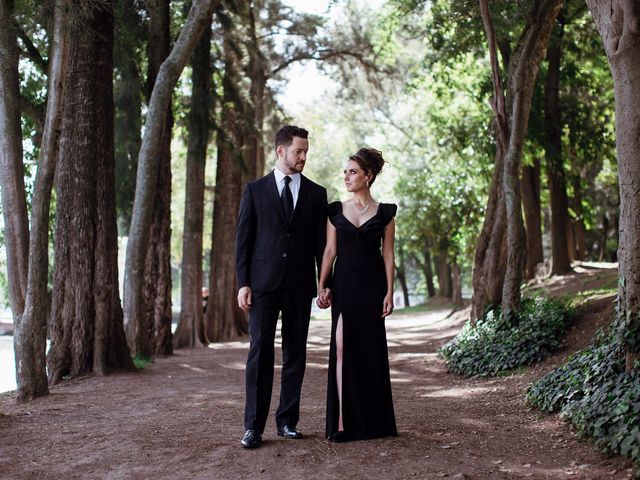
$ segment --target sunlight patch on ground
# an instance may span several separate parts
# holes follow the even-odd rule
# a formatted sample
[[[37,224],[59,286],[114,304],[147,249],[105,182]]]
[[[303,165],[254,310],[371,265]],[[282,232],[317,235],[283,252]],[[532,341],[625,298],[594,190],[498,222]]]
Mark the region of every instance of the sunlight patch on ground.
[[[208,348],[213,349],[225,350],[229,348],[248,348],[248,339],[244,341],[236,341],[217,343],[212,343],[208,345]]]
[[[472,387],[440,389],[425,387],[418,389],[424,391],[433,390],[433,391],[420,394],[421,397],[426,398],[450,397],[459,398],[465,398],[470,396],[487,394],[496,391],[495,387],[487,386],[489,387]]]
[[[306,367],[307,369],[311,368],[315,368],[323,370],[327,370],[328,369],[328,365],[326,364],[310,362],[308,362],[306,363]]]
[[[199,373],[203,373],[205,374],[209,373],[208,371],[201,368],[192,366],[187,364],[178,364],[179,366]]]
[[[245,370],[246,366],[246,364],[241,362],[235,362],[233,363],[229,363],[221,364],[219,365],[223,368],[234,370]]]

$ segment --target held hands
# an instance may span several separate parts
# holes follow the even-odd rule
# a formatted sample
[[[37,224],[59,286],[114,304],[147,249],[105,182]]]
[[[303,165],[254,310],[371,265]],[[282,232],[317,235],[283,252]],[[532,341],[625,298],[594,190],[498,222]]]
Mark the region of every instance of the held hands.
[[[316,302],[317,306],[322,309],[325,309],[331,306],[332,302],[331,294],[331,290],[328,288],[323,288],[318,290]]]
[[[393,312],[394,307],[393,300],[393,295],[391,294],[387,294],[384,299],[383,304],[383,310],[382,317],[385,317],[389,315]]]
[[[250,310],[252,303],[252,292],[250,286],[245,286],[239,289],[238,296],[238,305],[240,309],[246,312]]]

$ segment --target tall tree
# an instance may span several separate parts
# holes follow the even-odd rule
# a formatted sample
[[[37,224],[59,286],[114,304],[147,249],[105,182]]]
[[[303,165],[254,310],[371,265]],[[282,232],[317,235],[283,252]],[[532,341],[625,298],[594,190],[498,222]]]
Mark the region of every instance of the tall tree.
[[[192,5],[185,24],[170,54],[160,67],[151,95],[138,162],[136,181],[136,189],[127,252],[125,271],[125,312],[126,322],[131,333],[130,337],[136,345],[136,351],[145,351],[149,342],[148,332],[145,331],[145,296],[144,292],[145,272],[145,264],[154,211],[153,205],[158,187],[159,151],[159,141],[162,137],[166,121],[166,113],[170,104],[172,92],[181,74],[204,30],[210,27],[212,14],[219,3],[217,0],[195,0]]]
[[[132,354],[144,357],[155,355],[168,355],[172,353],[172,340],[171,323],[172,319],[170,251],[171,223],[170,217],[171,189],[171,144],[173,120],[171,104],[166,107],[162,133],[156,140],[156,151],[158,166],[155,199],[153,203],[153,212],[149,242],[146,255],[144,281],[145,327],[149,335],[136,338],[131,330],[129,337]],[[147,44],[148,61],[146,95],[149,102],[160,67],[170,53],[170,0],[154,0],[146,2],[149,17],[148,40]]]
[[[23,314],[27,287],[29,234],[27,209],[25,191],[21,125],[20,118],[20,90],[18,70],[19,60],[19,52],[17,42],[17,25],[14,16],[14,0],[1,0],[0,5],[0,55],[2,62],[0,69],[0,188],[2,199],[9,285],[9,297],[14,320]]]
[[[64,78],[67,72],[70,56],[69,5],[56,5],[54,9],[54,23],[50,58],[49,62],[48,95],[42,141],[39,153],[38,166],[31,206],[31,226],[29,240],[29,263],[25,307],[23,315],[17,318],[14,327],[14,343],[19,401],[26,401],[48,393],[48,385],[45,354],[47,333],[47,319],[49,307],[49,297],[47,292],[49,239],[49,218],[51,194],[58,154],[65,86]]]
[[[541,191],[540,178],[541,170],[540,159],[536,156],[533,160],[533,164],[524,166],[522,170],[522,175],[521,184],[523,209],[525,222],[526,242],[526,259],[524,273],[524,279],[532,279],[535,275],[535,270],[537,265],[543,262],[542,231],[541,204],[541,199],[540,195]]]
[[[640,184],[640,75],[640,50],[638,46],[640,42],[640,10],[637,2],[633,0],[586,0],[603,42],[613,78],[615,98],[616,147],[618,159],[618,173],[620,193],[620,218],[619,222],[620,240],[618,252],[619,274],[616,329],[627,359],[627,369],[633,369],[635,362],[640,356],[640,257],[638,253],[640,249],[640,196],[637,189]]]
[[[544,142],[551,211],[552,264],[551,275],[558,275],[564,274],[572,271],[569,253],[569,245],[568,230],[569,224],[567,187],[563,162],[562,137],[563,126],[560,107],[560,72],[562,48],[562,42],[564,31],[564,21],[561,13],[547,49],[547,59],[548,65],[545,83],[545,119],[546,133]]]
[[[480,8],[488,42],[492,68],[492,76],[495,96],[494,111],[499,133],[498,137],[499,151],[504,151],[503,182],[506,222],[506,243],[507,261],[502,292],[502,306],[504,318],[509,318],[520,303],[520,291],[524,265],[524,230],[521,210],[520,179],[521,162],[535,80],[539,65],[547,45],[557,15],[562,5],[562,0],[546,0],[534,1],[522,34],[509,62],[509,72],[506,97],[500,77],[501,73],[497,60],[498,44],[487,0],[480,0]],[[480,310],[476,304],[476,312]]]
[[[193,54],[191,62],[192,70],[192,88],[190,108],[188,119],[188,135],[187,166],[182,261],[181,306],[179,323],[174,338],[176,348],[206,345],[206,338],[204,328],[201,289],[203,285],[203,271],[202,267],[204,210],[205,168],[211,125],[212,83],[211,28],[206,28]]]
[[[71,26],[69,50],[73,52],[64,80],[66,93],[62,114],[59,159],[56,175],[56,190],[57,194],[55,264],[51,329],[51,348],[46,359],[50,383],[55,384],[67,376],[74,377],[90,373],[105,374],[109,368],[134,370],[126,343],[118,288],[113,129],[113,89],[112,82],[113,60],[113,10],[111,1],[84,3],[77,0],[70,6],[74,20]]]
[[[225,12],[219,11],[218,15],[223,26],[223,47],[224,69],[222,84],[221,113],[216,137],[217,141],[216,187],[214,199],[212,242],[209,285],[210,295],[215,296],[216,301],[208,303],[206,315],[206,331],[207,339],[212,342],[219,342],[239,334],[247,333],[248,327],[244,313],[236,306],[237,287],[234,251],[236,227],[236,220],[242,188],[242,183],[247,168],[245,164],[246,156],[242,150],[246,140],[245,132],[247,119],[245,114],[246,102],[238,88],[242,80],[241,74],[238,70],[241,66],[235,28],[233,21]],[[255,175],[255,161],[252,173]]]
[[[243,313],[238,309],[234,254],[235,226],[242,190],[242,184],[263,174],[265,163],[265,154],[263,141],[267,99],[267,81],[294,62],[315,57],[319,49],[315,42],[316,30],[319,24],[317,17],[297,14],[278,1],[269,2],[229,1],[216,13],[223,28],[223,57],[224,67],[220,118],[217,129],[217,144],[218,150],[209,289],[211,296],[216,298],[216,302],[209,302],[205,319],[207,336],[210,341],[220,341],[249,330]],[[283,54],[277,51],[273,37],[280,32],[287,33],[286,37],[304,38],[302,44],[290,44],[290,39],[284,40]]]

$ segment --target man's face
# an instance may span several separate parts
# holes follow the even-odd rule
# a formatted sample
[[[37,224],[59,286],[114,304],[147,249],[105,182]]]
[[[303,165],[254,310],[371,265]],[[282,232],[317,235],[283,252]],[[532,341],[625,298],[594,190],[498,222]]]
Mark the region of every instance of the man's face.
[[[293,141],[288,147],[278,146],[277,150],[279,167],[286,174],[301,173],[304,168],[309,147],[308,140],[300,137],[293,137]]]

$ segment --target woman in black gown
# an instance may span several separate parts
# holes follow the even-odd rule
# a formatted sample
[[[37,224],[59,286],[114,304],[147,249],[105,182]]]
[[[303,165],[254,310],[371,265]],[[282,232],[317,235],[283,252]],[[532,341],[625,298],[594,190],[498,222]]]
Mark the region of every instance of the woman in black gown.
[[[375,203],[370,193],[370,188],[385,162],[380,152],[374,149],[364,148],[350,157],[344,172],[344,179],[347,190],[354,195],[348,201],[330,203],[327,227],[327,240],[320,278],[317,304],[322,308],[332,306],[332,317],[327,404],[326,437],[336,442],[384,437],[397,435],[391,388],[385,327],[385,318],[393,311],[394,245],[396,204]],[[331,289],[326,284],[335,259]]]

